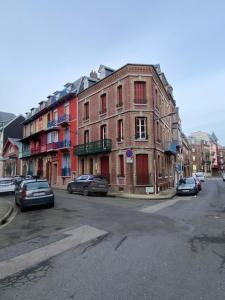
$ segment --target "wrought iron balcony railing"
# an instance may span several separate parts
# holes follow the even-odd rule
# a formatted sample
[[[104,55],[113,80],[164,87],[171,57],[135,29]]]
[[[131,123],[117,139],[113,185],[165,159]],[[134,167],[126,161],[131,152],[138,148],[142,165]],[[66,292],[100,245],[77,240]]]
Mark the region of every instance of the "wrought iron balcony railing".
[[[94,154],[98,153],[111,152],[112,146],[112,140],[110,139],[103,139],[105,140],[100,140],[84,144],[80,144],[75,147],[74,150],[74,154],[78,156],[82,156]]]
[[[57,146],[58,149],[64,148],[68,148],[71,147],[71,140],[61,140],[63,141],[58,141]]]
[[[64,114],[58,117],[58,124],[61,124],[65,123],[70,122],[70,115],[68,114]]]
[[[31,154],[30,150],[28,149],[24,150],[22,150],[21,155],[20,153],[21,158],[29,157]]]
[[[57,125],[57,120],[50,120],[47,125],[47,128],[50,129],[56,127],[57,127],[58,123]]]

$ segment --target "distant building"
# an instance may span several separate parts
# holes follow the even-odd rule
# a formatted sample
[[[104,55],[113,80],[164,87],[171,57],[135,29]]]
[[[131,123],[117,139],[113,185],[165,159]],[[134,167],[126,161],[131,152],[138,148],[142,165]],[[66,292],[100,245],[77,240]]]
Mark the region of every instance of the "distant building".
[[[4,118],[8,118],[9,117],[10,118],[4,121],[3,119],[0,123],[1,127],[0,128],[0,177],[3,176],[3,160],[4,160],[2,156],[3,153],[3,149],[9,137],[10,138],[18,138],[18,139],[22,138],[23,134],[23,127],[22,122],[23,122],[25,118],[21,115],[15,116],[12,114],[4,113],[0,113],[0,118],[3,114]]]
[[[192,160],[193,172],[202,171],[206,173],[210,173],[213,175],[218,175],[220,171],[220,164],[218,148],[218,140],[215,134],[216,133],[209,134],[205,132],[199,131],[191,134],[189,138],[189,141],[191,145],[192,149]]]
[[[11,176],[20,175],[21,173],[19,154],[19,139],[13,138],[8,138],[8,139],[3,149],[3,154],[2,152],[3,160],[3,175],[4,177]]]

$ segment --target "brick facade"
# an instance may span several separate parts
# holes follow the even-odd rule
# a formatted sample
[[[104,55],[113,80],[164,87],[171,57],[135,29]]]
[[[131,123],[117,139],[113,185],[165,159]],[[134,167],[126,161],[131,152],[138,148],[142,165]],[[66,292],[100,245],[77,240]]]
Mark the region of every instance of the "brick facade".
[[[90,169],[95,174],[100,174],[107,175],[109,179],[112,191],[139,192],[145,192],[145,187],[150,186],[155,187],[158,191],[174,185],[174,180],[176,153],[171,152],[170,148],[172,141],[172,116],[163,117],[175,111],[175,105],[169,85],[165,83],[165,76],[161,73],[159,74],[154,66],[150,65],[138,65],[128,64],[85,90],[78,95],[78,141],[79,147],[75,150],[75,154],[79,156],[78,173],[90,173]],[[133,163],[127,163],[126,152],[130,148],[133,153]],[[102,97],[106,97],[106,112],[102,112]],[[104,139],[109,140],[110,147],[104,147]],[[87,119],[84,112],[89,105],[89,116]],[[84,133],[88,132],[89,141],[85,141]],[[125,173],[120,177],[122,169]],[[120,166],[122,160],[125,166]],[[121,101],[121,91],[122,93],[122,104]],[[122,121],[122,130],[120,127]]]

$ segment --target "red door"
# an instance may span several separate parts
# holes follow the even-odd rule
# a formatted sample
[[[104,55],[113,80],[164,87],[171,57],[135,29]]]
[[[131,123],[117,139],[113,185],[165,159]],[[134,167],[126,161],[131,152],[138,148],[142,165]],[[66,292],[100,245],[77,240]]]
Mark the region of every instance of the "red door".
[[[101,157],[101,175],[105,176],[107,179],[109,183],[110,181],[109,166],[109,157],[107,156],[103,156],[105,157]]]
[[[137,155],[136,156],[136,171],[137,181],[137,185],[145,185],[149,184],[149,180],[148,163],[148,155],[146,154],[139,154]]]

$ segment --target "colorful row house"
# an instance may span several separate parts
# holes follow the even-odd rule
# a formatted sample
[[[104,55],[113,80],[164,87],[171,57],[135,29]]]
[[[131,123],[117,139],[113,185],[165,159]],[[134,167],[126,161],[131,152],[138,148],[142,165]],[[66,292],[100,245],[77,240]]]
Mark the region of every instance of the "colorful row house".
[[[156,192],[175,185],[176,160],[177,150],[181,145],[173,137],[173,117],[176,113],[176,104],[172,93],[172,89],[165,76],[161,71],[159,65],[148,65],[128,64],[115,71],[115,70],[101,65],[99,69],[99,80],[78,94],[78,109],[79,113],[78,124],[78,144],[74,149],[74,153],[78,160],[78,174],[101,174],[107,177],[110,184],[111,191],[138,192]]]
[[[73,154],[73,148],[77,143],[77,119],[78,115],[77,108],[77,93],[78,93],[82,83],[82,78],[72,83],[65,84],[65,89],[59,92],[55,92],[52,96],[49,96],[47,101],[41,101],[38,108],[32,108],[30,113],[27,113],[26,119],[24,122],[24,129],[21,149],[20,150],[20,157],[22,160],[22,175],[30,175],[47,178],[52,185],[65,185],[72,177],[76,176],[77,168],[77,158]]]

